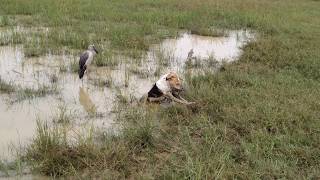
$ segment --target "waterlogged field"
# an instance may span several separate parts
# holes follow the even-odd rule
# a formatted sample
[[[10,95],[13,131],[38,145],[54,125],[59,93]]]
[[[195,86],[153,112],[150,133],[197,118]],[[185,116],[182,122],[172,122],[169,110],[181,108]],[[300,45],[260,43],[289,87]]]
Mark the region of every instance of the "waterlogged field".
[[[23,145],[34,136],[36,132],[37,120],[45,120],[52,119],[54,123],[68,123],[68,132],[77,134],[83,129],[93,128],[106,130],[117,128],[114,119],[115,106],[119,97],[128,98],[132,101],[139,99],[150,90],[159,75],[164,74],[172,70],[183,74],[186,69],[189,73],[197,74],[211,70],[215,70],[224,62],[236,60],[240,53],[240,48],[254,38],[247,30],[238,32],[231,32],[224,37],[206,37],[183,33],[176,39],[167,39],[160,44],[153,45],[145,55],[138,63],[129,57],[119,56],[112,57],[118,64],[114,66],[91,67],[87,78],[82,82],[78,77],[77,71],[78,67],[78,58],[70,55],[47,55],[38,57],[26,58],[23,52],[23,48],[19,46],[1,46],[0,53],[1,79],[2,83],[12,87],[13,92],[5,93],[0,96],[3,107],[1,111],[3,121],[1,121],[1,151],[4,155],[14,145]],[[190,49],[194,49],[194,59],[187,63],[187,56]],[[213,63],[210,68],[206,68],[208,63]]]
[[[127,179],[178,179],[182,178],[201,179],[251,179],[255,178],[272,179],[284,178],[295,179],[320,179],[320,91],[320,61],[319,44],[320,2],[315,0],[258,1],[254,0],[237,1],[229,0],[219,1],[211,0],[189,1],[164,0],[154,1],[144,0],[96,1],[73,0],[67,1],[3,0],[0,10],[0,177],[33,179],[49,177]],[[142,105],[139,100],[160,76],[171,70],[176,71],[182,77],[185,88],[184,96],[198,104],[188,107],[177,105]],[[99,52],[83,82],[78,79],[77,71],[79,54],[92,43],[98,47]],[[195,52],[189,61],[187,56],[191,49]]]

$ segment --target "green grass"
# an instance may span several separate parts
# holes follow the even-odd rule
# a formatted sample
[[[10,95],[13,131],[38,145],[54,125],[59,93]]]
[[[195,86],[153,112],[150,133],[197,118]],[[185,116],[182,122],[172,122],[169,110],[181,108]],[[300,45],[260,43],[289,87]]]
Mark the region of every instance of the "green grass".
[[[36,0],[29,1],[28,3],[20,0],[16,1],[11,1],[5,0],[0,10],[0,14],[4,17],[11,17],[13,22],[5,25],[17,25],[27,27],[48,27],[50,32],[44,33],[31,33],[30,38],[18,41],[25,44],[26,56],[38,56],[47,53],[49,48],[53,52],[59,53],[59,48],[67,46],[72,49],[85,49],[91,43],[103,45],[109,49],[126,51],[147,50],[150,44],[157,42],[166,37],[175,36],[180,29],[186,29],[197,34],[212,35],[216,36],[221,34],[220,30],[214,30],[213,27],[226,28],[238,28],[242,27],[241,20],[248,27],[252,20],[246,17],[243,20],[237,16],[236,12],[230,11],[224,11],[226,7],[222,8],[210,2],[199,3],[188,0],[182,5],[175,1],[168,1],[163,0],[155,2],[147,1],[112,1],[108,3],[102,0],[97,0],[93,3],[84,2],[81,0],[73,0],[66,2],[61,0],[55,1],[45,0],[40,3]],[[222,5],[230,6],[228,2],[224,2]],[[18,37],[11,38],[17,41]],[[230,20],[231,22],[225,23]]]
[[[5,33],[0,33],[0,44],[1,46],[13,44],[17,44],[21,43],[25,40],[22,33],[17,32],[14,28],[10,29],[3,32],[7,32]]]
[[[119,136],[115,136],[111,134],[106,135],[101,133],[97,138],[99,143],[95,142],[93,133],[97,131],[88,132],[87,137],[79,136],[76,143],[72,143],[66,139],[66,129],[55,125],[50,127],[47,123],[43,123],[38,120],[37,132],[32,144],[26,148],[26,153],[22,157],[32,168],[34,171],[55,177],[63,175],[76,176],[82,176],[82,172],[77,171],[88,169],[91,173],[99,173],[100,171],[104,171],[104,176],[112,178],[129,177],[131,169],[136,169],[135,165],[138,165],[137,161],[134,159],[143,154],[144,149],[153,147],[152,128],[149,123],[143,124],[139,128],[125,127],[123,133]]]
[[[6,26],[10,25],[10,21],[8,16],[4,15],[5,16],[1,16],[0,19],[0,27]]]
[[[115,58],[112,54],[114,53],[108,50],[101,50],[103,51],[99,53],[96,57],[94,63],[98,66],[115,66],[119,64],[117,63],[119,63],[117,58]]]
[[[317,179],[320,175],[320,132],[320,103],[320,61],[319,44],[320,2],[311,0],[246,0],[242,1],[226,0],[222,1],[210,0],[191,1],[163,0],[156,1],[146,0],[95,1],[73,0],[68,1],[4,0],[0,9],[0,16],[10,17],[9,25],[38,26],[50,27],[49,37],[40,39],[41,49],[58,49],[65,46],[71,49],[84,49],[89,43],[102,44],[108,49],[118,51],[139,52],[166,37],[175,36],[177,31],[184,29],[193,31],[199,34],[207,33],[211,28],[224,29],[237,29],[248,28],[257,31],[257,39],[244,48],[244,53],[236,63],[225,65],[222,72],[186,78],[188,99],[198,102],[197,106],[187,108],[181,106],[165,109],[134,107],[129,104],[118,109],[119,113],[118,121],[125,125],[120,136],[109,135],[103,136],[104,141],[98,145],[90,139],[74,145],[66,143],[60,135],[45,129],[40,129],[28,151],[26,160],[32,165],[34,172],[54,176],[63,175],[78,176],[82,174],[93,177],[128,178],[183,179],[212,179],[216,178],[227,179]],[[5,42],[15,42],[11,39]]]

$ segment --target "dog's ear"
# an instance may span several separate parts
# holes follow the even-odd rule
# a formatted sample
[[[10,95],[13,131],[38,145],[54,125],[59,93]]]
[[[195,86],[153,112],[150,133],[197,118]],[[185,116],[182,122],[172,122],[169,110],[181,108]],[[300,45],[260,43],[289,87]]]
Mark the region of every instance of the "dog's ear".
[[[171,72],[166,76],[166,81],[167,81],[171,79],[175,76],[175,73]]]

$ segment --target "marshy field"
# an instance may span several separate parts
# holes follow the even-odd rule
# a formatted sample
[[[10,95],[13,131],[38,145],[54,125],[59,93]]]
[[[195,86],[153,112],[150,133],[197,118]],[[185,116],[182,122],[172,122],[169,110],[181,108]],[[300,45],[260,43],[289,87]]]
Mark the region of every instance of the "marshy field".
[[[0,9],[0,179],[44,179],[49,178],[86,179],[320,179],[320,0],[314,0],[155,0],[1,0]],[[182,77],[184,89],[183,96],[196,104],[189,106],[174,104],[142,104],[140,98],[147,93],[160,76],[170,71],[175,71]],[[90,44],[94,44],[99,51],[83,81],[78,78],[79,56]],[[187,58],[191,48],[194,53],[192,58]]]

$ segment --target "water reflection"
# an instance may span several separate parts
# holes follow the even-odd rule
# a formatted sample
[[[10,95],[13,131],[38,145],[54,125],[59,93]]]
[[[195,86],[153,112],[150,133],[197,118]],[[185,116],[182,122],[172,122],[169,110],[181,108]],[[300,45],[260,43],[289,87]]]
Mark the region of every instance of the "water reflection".
[[[95,105],[88,94],[84,89],[83,87],[79,87],[79,101],[80,103],[87,112],[92,115],[96,113],[96,107]]]

